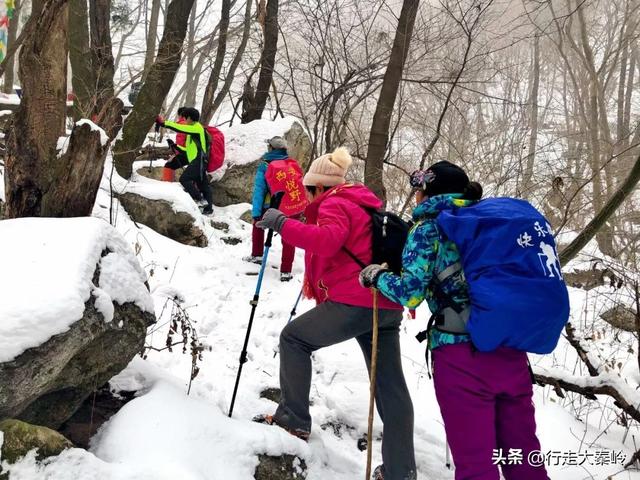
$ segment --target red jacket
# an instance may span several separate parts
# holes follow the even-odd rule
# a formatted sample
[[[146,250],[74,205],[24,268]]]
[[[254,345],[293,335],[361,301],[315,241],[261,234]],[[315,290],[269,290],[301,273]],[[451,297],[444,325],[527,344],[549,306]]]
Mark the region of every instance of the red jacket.
[[[183,147],[185,147],[186,143],[187,134],[178,132],[176,135],[176,145]],[[181,118],[176,122],[179,124],[186,124],[186,120],[182,118]]]
[[[364,185],[344,184],[330,189],[310,204],[305,211],[307,224],[289,218],[284,224],[281,233],[283,241],[305,250],[305,293],[320,303],[328,300],[349,305],[372,308],[372,294],[370,290],[360,286],[358,279],[361,268],[342,248],[345,247],[366,264],[371,263],[371,216],[364,208],[381,208],[382,202]],[[382,309],[403,309],[380,294],[378,306]]]

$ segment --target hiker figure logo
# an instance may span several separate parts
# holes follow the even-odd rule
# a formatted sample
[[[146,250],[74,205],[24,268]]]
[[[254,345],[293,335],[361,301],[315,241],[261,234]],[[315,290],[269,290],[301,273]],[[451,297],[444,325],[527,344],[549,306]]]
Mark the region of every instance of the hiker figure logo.
[[[548,277],[556,277],[559,279],[563,278],[560,272],[560,262],[554,246],[541,241],[539,245],[542,253],[538,253],[545,275],[547,275],[548,270]],[[544,257],[547,260],[543,260]]]

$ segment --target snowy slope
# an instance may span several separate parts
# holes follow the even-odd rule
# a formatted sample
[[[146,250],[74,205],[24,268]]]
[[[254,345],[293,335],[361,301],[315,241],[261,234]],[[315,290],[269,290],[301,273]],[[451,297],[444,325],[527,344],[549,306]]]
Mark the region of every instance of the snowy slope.
[[[111,383],[121,390],[139,389],[139,397],[127,404],[94,438],[90,453],[74,449],[41,466],[30,456],[12,468],[12,479],[36,479],[73,480],[80,478],[123,480],[171,479],[200,480],[252,480],[258,453],[294,453],[307,461],[309,480],[350,480],[364,477],[366,454],[356,448],[357,439],[367,430],[368,382],[365,366],[355,340],[319,351],[314,356],[314,376],[311,394],[314,425],[308,445],[277,428],[253,424],[250,420],[256,414],[274,412],[276,404],[258,396],[265,387],[278,387],[278,357],[274,356],[278,338],[301,286],[302,258],[298,251],[292,283],[279,283],[277,265],[281,250],[279,239],[274,242],[249,345],[249,361],[245,364],[233,420],[227,414],[255,287],[258,266],[242,262],[241,257],[250,251],[250,225],[237,219],[248,208],[247,204],[215,209],[214,220],[229,223],[227,234],[206,226],[211,241],[206,249],[185,246],[164,238],[143,225],[135,226],[115,201],[117,228],[134,248],[147,273],[159,322],[150,331],[148,341],[160,350],[165,345],[173,298],[177,298],[210,350],[204,352],[199,373],[187,395],[192,359],[178,347],[172,352],[149,352],[147,360],[137,359]],[[405,320],[401,336],[405,372],[416,411],[415,439],[419,478],[434,480],[453,479],[453,472],[445,468],[445,437],[432,383],[427,376],[423,347],[413,336],[424,327],[428,315],[424,308],[419,309],[418,320]],[[594,404],[585,421],[579,422],[550,389],[537,388],[535,397],[539,433],[544,450],[568,451],[609,449],[622,450],[629,456],[633,453],[633,432],[622,445],[623,428],[615,424],[601,426],[602,417]],[[566,480],[599,479],[640,479],[640,473],[622,471],[621,466],[551,466],[550,478]],[[545,365],[564,360],[571,369],[570,351],[564,343],[556,356],[533,361]],[[100,190],[94,215],[109,219],[107,190]],[[380,421],[376,417],[375,428],[374,465],[380,463]],[[156,183],[155,191],[174,195],[175,185]],[[234,247],[223,242],[222,237],[238,237],[243,241]],[[337,436],[330,424],[347,424]],[[313,307],[308,301],[301,304],[300,312]],[[208,226],[209,218],[201,218],[202,223]]]

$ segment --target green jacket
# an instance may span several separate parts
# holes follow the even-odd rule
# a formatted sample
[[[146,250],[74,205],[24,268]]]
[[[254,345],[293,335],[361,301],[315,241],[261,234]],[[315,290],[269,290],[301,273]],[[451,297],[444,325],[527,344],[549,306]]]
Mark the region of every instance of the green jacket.
[[[185,152],[188,162],[190,163],[201,156],[205,159],[208,157],[208,152],[209,148],[206,131],[201,123],[197,122],[190,125],[186,124],[181,124],[171,121],[164,121],[164,127],[174,131],[187,134],[187,138],[185,147],[176,146],[181,150]]]

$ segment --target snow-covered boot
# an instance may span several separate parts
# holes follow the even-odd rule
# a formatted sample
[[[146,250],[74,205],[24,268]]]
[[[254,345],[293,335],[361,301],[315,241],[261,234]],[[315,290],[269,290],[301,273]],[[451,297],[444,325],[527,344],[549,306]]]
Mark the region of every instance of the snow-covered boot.
[[[292,435],[306,442],[309,438],[310,432],[300,429],[291,429],[285,426],[278,424],[274,419],[273,415],[262,414],[256,416],[251,420],[255,422],[268,425],[275,425],[283,429]]]
[[[206,205],[202,210],[202,214],[206,215],[210,215],[213,214],[213,209],[211,205]]]
[[[281,272],[280,275],[280,281],[282,282],[286,282],[290,281],[293,277],[293,274],[290,272]]]
[[[261,256],[256,256],[252,255],[250,256],[246,256],[242,258],[243,261],[260,265],[262,264],[262,261],[263,257]]]

